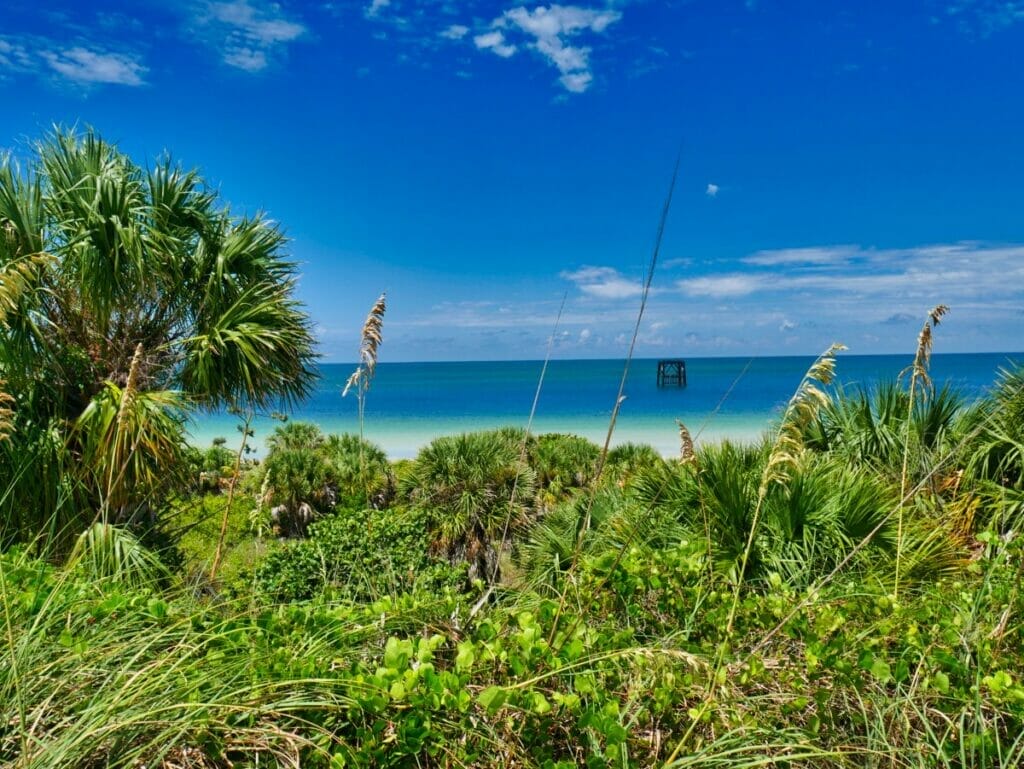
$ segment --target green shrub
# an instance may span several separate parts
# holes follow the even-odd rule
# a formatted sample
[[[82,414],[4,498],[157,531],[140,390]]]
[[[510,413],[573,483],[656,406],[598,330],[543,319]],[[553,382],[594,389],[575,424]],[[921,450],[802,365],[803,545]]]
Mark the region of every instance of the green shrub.
[[[465,568],[452,566],[430,554],[426,514],[417,510],[394,509],[389,511],[359,510],[343,511],[311,524],[309,539],[287,543],[282,549],[268,555],[255,570],[255,587],[258,593],[271,601],[291,601],[310,598],[327,589],[333,594],[354,600],[365,600],[417,590],[437,591],[446,586],[457,587],[466,585]]]
[[[267,441],[269,452],[263,464],[248,480],[249,489],[258,497],[262,509],[271,515],[273,528],[282,536],[304,536],[308,526],[315,519],[331,513],[337,506],[352,507],[371,506],[380,509],[388,506],[394,498],[395,482],[386,455],[377,445],[351,434],[324,435],[315,424],[292,422],[276,428]]]

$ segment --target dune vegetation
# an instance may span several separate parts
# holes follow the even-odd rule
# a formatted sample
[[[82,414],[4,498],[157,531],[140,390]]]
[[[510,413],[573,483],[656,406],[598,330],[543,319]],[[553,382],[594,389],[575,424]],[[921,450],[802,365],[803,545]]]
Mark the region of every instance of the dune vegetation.
[[[372,423],[356,435],[324,435],[316,425],[281,421],[259,462],[249,453],[252,417],[301,399],[315,381],[312,325],[293,295],[295,275],[280,229],[267,219],[233,217],[198,175],[164,160],[145,170],[94,133],[59,132],[41,142],[32,165],[0,164],[0,764],[13,767],[962,767],[1024,766],[1024,369],[1003,371],[987,396],[976,403],[930,380],[928,360],[944,307],[926,317],[904,377],[869,389],[837,388],[838,345],[820,356],[761,442],[696,445],[681,424],[679,457],[664,458],[645,445],[602,447],[575,436],[506,429],[437,438],[411,460],[392,462],[372,441]],[[230,409],[241,431],[202,450],[186,444],[187,416],[200,409]],[[361,414],[371,390],[385,309],[383,296],[368,317],[360,365],[351,381]]]

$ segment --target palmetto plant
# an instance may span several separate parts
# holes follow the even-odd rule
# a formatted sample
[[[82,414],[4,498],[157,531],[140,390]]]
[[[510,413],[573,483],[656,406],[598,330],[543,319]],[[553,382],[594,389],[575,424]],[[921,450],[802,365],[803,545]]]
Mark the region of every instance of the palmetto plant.
[[[536,485],[536,472],[521,459],[522,431],[508,429],[439,438],[420,451],[410,476],[403,480],[403,490],[414,503],[431,513],[438,545],[453,562],[467,561],[471,579],[498,579],[497,561],[499,553],[495,544],[508,526],[512,531],[526,522],[531,516]]]
[[[965,415],[965,430],[978,434],[969,449],[968,468],[973,477],[994,482],[1001,486],[1024,491],[1024,366],[1002,370],[993,392],[974,409]]]
[[[817,419],[808,425],[804,440],[809,448],[841,457],[851,463],[868,467],[881,474],[897,478],[907,437],[907,415],[911,413],[909,435],[913,451],[908,470],[912,477],[927,471],[932,455],[946,448],[947,439],[953,438],[964,404],[961,395],[947,383],[926,398],[919,396],[911,412],[908,391],[895,380],[885,380],[870,388],[839,389],[819,411]]]
[[[385,507],[392,501],[395,493],[395,479],[385,452],[378,446],[356,435],[346,433],[341,435],[328,435],[320,449],[330,466],[334,484],[336,485],[339,503],[362,504],[368,495],[369,505],[378,509]]]
[[[182,404],[212,408],[228,404],[261,406],[303,398],[313,381],[313,342],[308,319],[293,296],[294,266],[284,256],[285,235],[264,216],[232,217],[196,171],[186,170],[165,157],[147,171],[91,130],[83,133],[59,130],[36,146],[24,170],[10,156],[0,160],[0,373],[16,403],[18,429],[30,436],[56,428],[66,439],[66,449],[75,458],[100,443],[126,440],[109,433],[110,421],[100,417],[118,387],[123,394],[138,350],[131,402],[138,418],[152,417],[152,424],[133,427],[138,432],[166,430],[165,441],[178,441],[181,426],[166,417]],[[86,483],[90,507],[99,506],[94,483]]]

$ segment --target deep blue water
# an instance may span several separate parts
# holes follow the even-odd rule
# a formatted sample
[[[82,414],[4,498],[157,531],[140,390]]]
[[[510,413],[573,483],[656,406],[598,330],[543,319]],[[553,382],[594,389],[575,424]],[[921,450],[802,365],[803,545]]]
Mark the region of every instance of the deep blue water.
[[[636,360],[632,362],[616,432],[616,444],[629,440],[648,442],[666,453],[675,453],[678,443],[675,419],[682,419],[693,433],[706,440],[727,437],[750,439],[763,431],[786,403],[814,358],[806,356],[787,357],[687,359],[688,387],[656,387],[656,360]],[[543,363],[539,361],[501,362],[381,363],[366,399],[366,437],[382,445],[392,457],[411,456],[434,436],[505,425],[526,426]],[[537,406],[534,431],[574,432],[603,442],[623,371],[623,360],[550,361]],[[317,422],[327,433],[358,430],[355,396],[340,397],[353,365],[325,364],[320,367],[322,376],[311,398],[290,414],[290,419]],[[937,385],[948,381],[970,399],[981,395],[994,381],[1000,368],[1024,362],[1024,354],[935,354],[932,359],[932,376]],[[911,363],[911,356],[839,356],[836,380],[847,387],[896,377]],[[197,444],[204,445],[217,435],[236,441],[235,418],[222,414],[198,417],[192,433]],[[257,423],[256,444],[260,444],[275,424],[263,419]]]

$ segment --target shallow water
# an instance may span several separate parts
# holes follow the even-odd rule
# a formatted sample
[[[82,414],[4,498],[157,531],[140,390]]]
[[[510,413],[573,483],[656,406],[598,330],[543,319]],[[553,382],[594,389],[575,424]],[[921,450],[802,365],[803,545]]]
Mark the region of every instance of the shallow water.
[[[631,367],[612,445],[632,441],[648,443],[667,455],[678,451],[677,418],[683,421],[700,442],[728,437],[744,441],[757,437],[776,418],[814,359],[808,356],[787,357],[687,359],[688,387],[656,387],[656,360],[634,360]],[[509,425],[526,426],[543,364],[540,360],[505,362],[379,363],[366,403],[365,434],[395,459],[410,456],[436,436]],[[623,360],[559,360],[550,362],[539,398],[533,432],[573,432],[603,444],[623,369]],[[323,364],[315,392],[305,403],[290,412],[289,419],[315,422],[326,432],[358,431],[355,396],[340,397],[353,364]],[[990,353],[982,354],[934,354],[931,373],[937,385],[949,382],[969,398],[979,397],[992,385],[1000,368],[1024,361],[1024,353]],[[847,387],[897,377],[911,362],[911,356],[842,356],[837,362],[837,381]],[[221,413],[198,415],[192,426],[193,442],[203,447],[219,435],[235,445],[238,419]],[[276,423],[267,418],[256,420],[254,446],[259,452]]]

